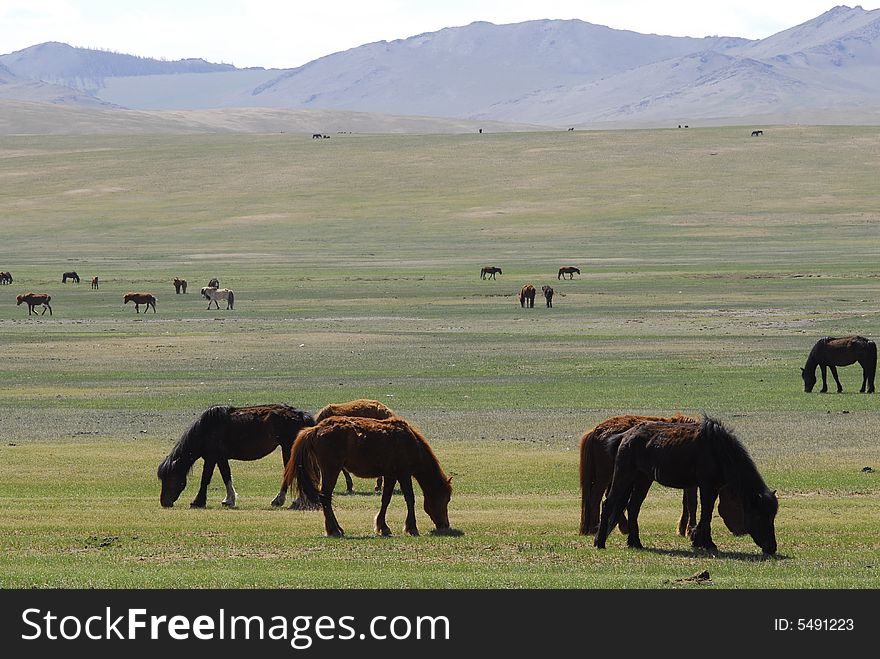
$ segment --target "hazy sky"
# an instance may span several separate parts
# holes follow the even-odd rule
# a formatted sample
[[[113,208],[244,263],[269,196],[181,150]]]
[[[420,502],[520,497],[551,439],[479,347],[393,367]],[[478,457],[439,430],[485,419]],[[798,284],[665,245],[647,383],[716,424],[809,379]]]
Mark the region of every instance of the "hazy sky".
[[[321,56],[374,41],[391,40],[480,20],[501,24],[544,18],[573,19],[639,32],[698,37],[717,35],[761,38],[813,18],[835,6],[832,0],[566,0],[18,0],[0,0],[0,55],[48,41],[166,59],[198,57],[239,66],[294,67]],[[866,9],[875,9],[880,3],[861,5]]]

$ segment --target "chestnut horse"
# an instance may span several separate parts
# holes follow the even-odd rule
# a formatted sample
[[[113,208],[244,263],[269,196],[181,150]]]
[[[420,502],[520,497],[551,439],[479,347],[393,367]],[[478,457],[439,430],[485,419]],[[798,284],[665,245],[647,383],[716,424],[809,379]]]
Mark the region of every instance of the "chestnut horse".
[[[135,303],[136,313],[139,313],[139,307],[141,304],[145,305],[145,314],[148,308],[152,307],[155,314],[156,312],[156,305],[157,299],[152,294],[146,293],[127,293],[124,297],[124,305],[131,301]]]
[[[187,280],[174,277],[173,283],[175,288],[176,294],[182,294],[180,293],[186,294],[187,288]]]
[[[99,289],[99,278],[96,276],[94,276],[91,281],[91,287],[94,291]]]
[[[315,423],[332,416],[348,416],[381,419],[391,418],[396,415],[392,410],[379,401],[364,399],[359,399],[350,402],[335,404],[329,404],[319,410],[315,416]],[[353,493],[353,482],[349,473],[345,468],[341,470],[346,482],[346,492]],[[382,478],[378,477],[376,482],[375,491],[380,492],[382,488]]]
[[[293,445],[291,455],[285,468],[284,485],[289,486],[296,480],[299,496],[313,506],[320,504],[324,514],[326,535],[340,538],[344,533],[332,509],[332,494],[341,469],[345,467],[356,476],[367,478],[383,476],[383,490],[380,510],[375,519],[375,532],[386,536],[392,534],[384,518],[395,486],[399,481],[407,506],[405,532],[410,535],[418,535],[414,503],[413,476],[419,484],[424,494],[424,509],[438,530],[449,529],[448,506],[452,494],[451,479],[446,476],[426,439],[412,426],[400,418],[378,419],[351,417],[328,417],[313,427],[300,431]]]
[[[522,288],[519,297],[521,303],[521,307],[526,308],[524,307],[534,308],[534,301],[536,294],[536,290],[534,286],[530,284],[525,284]]]
[[[283,464],[287,463],[294,438],[299,430],[314,423],[312,416],[308,413],[283,404],[244,407],[218,406],[209,408],[185,431],[170,453],[158,467],[157,474],[162,483],[160,501],[162,507],[171,507],[185,488],[187,476],[195,461],[202,457],[204,463],[199,491],[191,504],[191,508],[205,508],[207,501],[207,491],[215,466],[219,467],[226,489],[222,505],[230,507],[235,506],[237,495],[233,487],[229,459],[252,461],[262,458],[281,446]],[[285,500],[287,488],[285,484],[272,501],[272,506],[282,506]]]
[[[611,416],[581,435],[579,448],[580,462],[579,470],[581,493],[581,519],[579,531],[581,535],[593,535],[598,530],[601,500],[611,486],[615,455],[610,449],[610,440],[616,436],[643,422],[655,421],[699,424],[699,419],[679,414],[668,417],[632,415]],[[696,525],[696,511],[697,495],[696,488],[688,488],[683,492],[682,503],[682,511],[677,527],[679,535],[686,536]],[[621,533],[627,533],[628,526],[625,514],[621,512],[618,525]]]
[[[629,515],[627,545],[641,549],[638,525],[639,510],[654,479],[666,486],[681,489],[699,487],[701,512],[699,521],[691,536],[693,547],[714,552],[718,550],[711,537],[711,518],[719,492],[724,487],[741,512],[740,525],[734,532],[748,533],[766,556],[776,554],[775,518],[779,507],[775,491],[769,490],[744,446],[716,420],[706,417],[699,424],[687,423],[645,422],[609,439],[610,450],[616,453],[611,486],[601,514],[599,527],[593,544],[598,548],[604,548],[607,537],[625,506]]]
[[[35,308],[38,304],[44,307],[41,315],[44,315],[48,308],[51,317],[52,313],[52,309],[49,303],[51,296],[47,294],[37,294],[29,292],[28,293],[16,296],[17,306],[20,306],[23,302],[28,304],[29,312],[29,317],[32,313],[36,316]]]
[[[501,268],[489,266],[481,268],[481,279],[496,279],[496,274],[503,274]]]
[[[573,279],[574,274],[581,274],[580,270],[576,267],[571,266],[567,266],[559,269],[558,274],[558,279],[565,279],[564,275],[569,275],[569,279]]]
[[[874,381],[877,363],[877,348],[875,342],[861,336],[825,337],[815,343],[808,356],[805,366],[801,371],[805,392],[812,392],[817,380],[815,372],[817,364],[820,368],[823,383],[820,393],[827,393],[826,375],[829,367],[837,385],[837,392],[841,393],[843,389],[837,373],[837,366],[847,366],[857,362],[863,367],[863,380],[859,393],[874,393],[875,389]]]

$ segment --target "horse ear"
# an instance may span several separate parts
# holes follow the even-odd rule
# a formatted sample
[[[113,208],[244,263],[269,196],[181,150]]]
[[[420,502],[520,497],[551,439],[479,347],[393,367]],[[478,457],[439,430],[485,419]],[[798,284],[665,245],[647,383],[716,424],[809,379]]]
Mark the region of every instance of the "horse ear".
[[[447,479],[447,483],[450,484],[452,483],[453,477],[451,476]]]

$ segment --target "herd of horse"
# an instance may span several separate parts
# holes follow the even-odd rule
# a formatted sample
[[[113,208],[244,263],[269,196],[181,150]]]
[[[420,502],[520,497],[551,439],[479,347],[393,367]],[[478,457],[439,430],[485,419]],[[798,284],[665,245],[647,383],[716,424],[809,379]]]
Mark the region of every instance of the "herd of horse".
[[[522,308],[534,308],[534,303],[536,295],[536,288],[530,283],[526,283],[521,289],[519,295],[520,304]],[[480,276],[482,280],[495,279],[497,274],[503,274],[501,268],[493,266],[485,266],[481,268]],[[568,279],[573,279],[574,274],[581,274],[580,268],[572,266],[565,266],[558,270],[558,279],[565,279],[565,275],[568,275]],[[545,285],[541,287],[547,309],[553,307],[552,300],[555,293],[554,289],[549,286]]]

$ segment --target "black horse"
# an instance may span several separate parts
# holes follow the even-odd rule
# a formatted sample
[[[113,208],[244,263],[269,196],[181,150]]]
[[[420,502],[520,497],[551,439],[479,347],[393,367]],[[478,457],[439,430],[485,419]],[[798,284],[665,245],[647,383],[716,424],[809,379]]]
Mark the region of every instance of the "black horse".
[[[837,337],[825,337],[817,341],[809,353],[805,367],[801,369],[805,392],[812,392],[817,380],[815,370],[817,365],[821,368],[822,382],[821,393],[827,393],[826,368],[830,369],[836,383],[838,394],[843,391],[836,366],[847,366],[857,362],[863,367],[863,379],[860,393],[874,393],[875,389],[874,381],[877,363],[877,348],[875,342],[860,336]]]
[[[304,427],[315,425],[311,414],[283,404],[246,407],[218,406],[209,408],[183,434],[171,452],[158,467],[157,474],[162,483],[160,501],[162,507],[171,507],[185,488],[188,473],[197,459],[203,458],[204,462],[200,488],[190,507],[201,508],[206,507],[207,491],[215,466],[218,466],[226,488],[226,497],[222,502],[223,506],[234,507],[237,496],[232,484],[229,460],[254,460],[262,458],[281,445],[283,465],[288,461],[292,444],[298,432]],[[271,504],[276,507],[284,504],[287,489],[284,485]]]
[[[62,283],[67,283],[67,279],[72,279],[76,283],[80,283],[80,278],[75,271],[70,271],[72,272],[67,272],[63,273],[62,279]]]
[[[492,266],[487,266],[482,268],[481,269],[481,279],[496,279],[496,274],[503,274],[501,268],[496,267]]]
[[[552,301],[554,294],[554,290],[551,286],[543,285],[542,288],[542,292],[545,298],[547,308],[552,308]]]
[[[640,424],[610,440],[611,445],[616,444],[616,455],[611,487],[602,511],[594,546],[604,548],[607,537],[625,507],[629,516],[628,541],[630,547],[641,548],[638,526],[639,510],[654,479],[664,485],[680,489],[699,487],[701,517],[691,535],[693,547],[712,551],[718,550],[711,537],[711,518],[719,492],[723,488],[739,519],[735,522],[724,519],[735,534],[748,533],[765,554],[774,555],[777,550],[774,521],[778,510],[778,502],[775,492],[769,490],[744,446],[716,420],[706,417],[700,424],[652,422]]]

